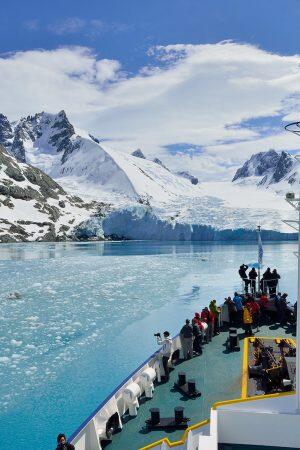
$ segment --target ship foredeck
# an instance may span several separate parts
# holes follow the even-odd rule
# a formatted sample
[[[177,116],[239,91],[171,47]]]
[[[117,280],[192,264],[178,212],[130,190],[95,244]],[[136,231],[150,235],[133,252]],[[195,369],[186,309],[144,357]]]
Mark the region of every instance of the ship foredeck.
[[[212,342],[203,346],[203,354],[187,361],[180,362],[174,366],[175,370],[170,373],[170,382],[163,384],[156,384],[153,399],[144,401],[141,399],[137,418],[123,417],[123,430],[113,435],[113,439],[108,448],[114,450],[136,450],[144,447],[158,440],[166,437],[171,441],[178,441],[183,434],[183,430],[169,431],[146,431],[144,421],[150,417],[149,409],[155,407],[160,408],[161,417],[173,417],[175,406],[183,406],[185,416],[190,418],[189,426],[209,418],[211,406],[217,402],[241,397],[242,393],[243,367],[243,341],[244,335],[243,330],[239,329],[241,352],[227,352],[225,343],[229,332],[223,332],[213,338]],[[188,399],[179,392],[173,389],[174,383],[177,379],[180,371],[186,372],[187,379],[195,379],[197,389],[201,392],[201,396],[194,399]],[[292,330],[273,325],[261,327],[259,332],[254,336],[285,337],[293,337]]]

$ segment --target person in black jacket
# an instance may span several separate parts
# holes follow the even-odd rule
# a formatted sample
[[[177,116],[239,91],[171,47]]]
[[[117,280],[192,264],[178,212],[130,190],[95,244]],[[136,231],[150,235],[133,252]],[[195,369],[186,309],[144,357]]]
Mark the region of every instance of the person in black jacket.
[[[288,308],[287,304],[287,300],[288,294],[284,293],[283,293],[279,299],[278,306],[278,314],[279,324],[282,326],[286,325],[287,313]]]
[[[250,282],[250,281],[246,272],[248,268],[248,266],[244,264],[242,265],[241,265],[238,272],[240,276],[244,282],[245,286],[245,292],[248,293],[248,289]]]
[[[186,319],[186,323],[185,324],[182,328],[180,332],[181,340],[182,344],[183,354],[185,360],[193,357],[193,328],[191,324],[190,323],[189,319]]]
[[[250,283],[252,294],[254,294],[256,290],[256,279],[258,276],[257,271],[256,273],[255,267],[251,267],[253,268],[249,271],[249,277]]]
[[[276,269],[274,269],[271,274],[272,276],[272,277],[269,282],[269,286],[270,294],[275,294],[277,289],[278,284],[278,280],[281,278],[279,274],[278,274]]]
[[[202,341],[203,337],[202,336],[202,332],[194,319],[192,320],[193,334],[194,338],[193,345],[193,349],[196,354],[201,355],[202,353]]]
[[[272,280],[272,276],[271,269],[268,267],[266,271],[264,273],[261,282],[262,280],[262,291],[267,292],[270,288],[270,282],[271,284],[273,283],[269,280]]]
[[[56,450],[75,450],[75,446],[67,442],[65,434],[61,433],[57,436],[57,444]]]

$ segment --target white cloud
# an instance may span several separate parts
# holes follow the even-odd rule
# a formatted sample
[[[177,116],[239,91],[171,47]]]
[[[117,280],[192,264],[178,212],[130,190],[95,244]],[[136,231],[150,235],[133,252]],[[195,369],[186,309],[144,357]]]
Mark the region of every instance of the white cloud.
[[[109,81],[116,81],[118,78],[120,74],[121,65],[118,61],[114,60],[103,59],[101,60],[96,62],[96,80],[101,84],[102,84]]]
[[[86,24],[86,21],[81,19],[82,18],[74,17],[70,17],[60,21],[58,21],[48,25],[48,29],[55,34],[60,35],[77,33],[85,28]]]
[[[77,17],[68,17],[63,19],[47,23],[43,25],[44,30],[59,36],[71,34],[82,34],[87,37],[93,39],[104,33],[122,33],[127,31],[133,27],[125,23],[111,22],[106,22],[100,19],[94,18],[96,19],[87,20]],[[24,28],[30,31],[36,31],[42,27],[40,23],[34,19],[23,23]]]
[[[35,31],[39,30],[40,26],[40,24],[38,19],[33,19],[23,22],[23,27],[28,30],[31,31]]]
[[[151,49],[149,58],[157,57],[153,64],[143,68],[138,74],[125,76],[118,61],[97,58],[96,54],[85,48],[65,48],[49,51],[38,50],[13,54],[0,58],[0,91],[2,111],[12,119],[42,110],[54,112],[64,108],[75,124],[101,138],[110,139],[113,147],[126,151],[140,147],[148,155],[158,156],[173,168],[187,167],[198,176],[230,177],[234,169],[229,166],[239,164],[252,153],[270,148],[293,148],[298,147],[297,138],[279,130],[269,130],[271,136],[263,137],[264,127],[251,128],[242,124],[247,120],[282,115],[288,118],[296,107],[299,112],[300,76],[299,66],[300,56],[286,56],[271,54],[249,45],[243,45],[231,42],[209,45],[173,45]],[[201,154],[173,156],[166,151],[165,145],[188,143],[202,148]]]

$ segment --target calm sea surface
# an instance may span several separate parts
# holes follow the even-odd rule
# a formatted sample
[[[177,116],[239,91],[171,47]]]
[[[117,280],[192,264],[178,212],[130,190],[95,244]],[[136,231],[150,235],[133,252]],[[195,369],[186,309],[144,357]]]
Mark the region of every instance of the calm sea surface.
[[[176,334],[186,317],[190,317],[213,298],[219,303],[241,285],[236,271],[241,263],[254,263],[257,259],[257,247],[252,244],[236,244],[136,242],[118,243],[68,243],[0,244],[0,449],[9,443],[23,450],[41,449],[46,450],[55,448],[55,437],[60,432],[71,433],[119,383],[156,349],[153,333],[167,329]],[[280,289],[289,293],[290,302],[294,303],[296,292],[296,243],[264,243],[264,266],[276,267],[282,276]],[[20,292],[20,299],[11,294],[16,291]]]

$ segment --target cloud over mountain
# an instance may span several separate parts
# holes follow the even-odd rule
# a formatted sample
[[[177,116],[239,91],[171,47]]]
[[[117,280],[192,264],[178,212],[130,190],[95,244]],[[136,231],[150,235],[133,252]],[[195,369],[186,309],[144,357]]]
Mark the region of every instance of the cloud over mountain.
[[[74,123],[92,132],[95,136],[108,140],[114,148],[128,152],[140,147],[147,154],[161,157],[170,168],[181,170],[183,159],[185,168],[202,177],[230,178],[240,162],[263,147],[294,149],[299,145],[297,138],[283,133],[280,127],[266,131],[263,125],[252,126],[247,122],[272,117],[279,118],[290,115],[297,107],[297,96],[300,90],[299,56],[285,56],[268,53],[253,46],[227,42],[217,44],[197,45],[173,45],[156,47],[149,52],[149,65],[142,68],[136,75],[123,72],[119,61],[101,59],[89,49],[80,47],[62,48],[50,51],[38,50],[9,54],[0,58],[0,91],[3,112],[12,120],[22,115],[45,109],[53,112],[64,108]],[[187,145],[201,147],[201,151],[189,154],[179,149]],[[167,147],[177,144],[180,157],[169,154]]]

